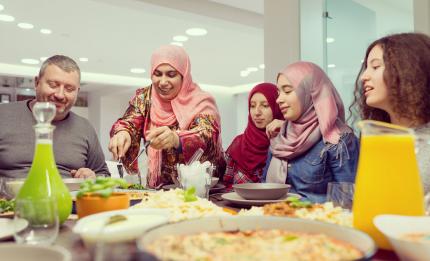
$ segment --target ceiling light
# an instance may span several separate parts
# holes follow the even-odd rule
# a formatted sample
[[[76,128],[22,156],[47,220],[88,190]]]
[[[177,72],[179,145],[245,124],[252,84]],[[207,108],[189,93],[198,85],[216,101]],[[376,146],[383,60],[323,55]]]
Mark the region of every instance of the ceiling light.
[[[89,60],[89,59],[85,57],[81,57],[78,59],[82,62],[88,62]]]
[[[39,31],[43,34],[50,34],[53,32],[49,29],[46,29],[44,28]]]
[[[179,46],[183,46],[183,44],[179,42],[172,42],[169,44]]]
[[[265,64],[260,64],[259,67],[261,69],[265,69]]]
[[[39,64],[39,60],[27,58],[23,58],[25,59],[21,59],[21,62],[25,64],[30,64],[32,65]]]
[[[207,30],[203,28],[190,28],[186,30],[186,34],[192,36],[203,36],[207,34]]]
[[[331,37],[327,37],[326,40],[327,43],[332,43],[336,40],[335,39]]]
[[[249,71],[241,71],[240,74],[241,77],[247,77],[249,75]]]
[[[12,22],[16,19],[14,17],[9,15],[3,14],[1,15],[0,16],[0,21],[8,22]]]
[[[175,42],[184,42],[188,40],[188,37],[186,36],[180,35],[176,35],[178,36],[174,36],[173,39]]]
[[[362,59],[361,62],[362,63],[365,61]]]
[[[146,71],[145,69],[141,68],[131,68],[130,71],[131,73],[140,74],[145,73]]]
[[[34,27],[34,25],[29,23],[18,23],[17,26],[23,29],[33,29]]]
[[[0,11],[4,10],[4,6],[0,4]]]
[[[258,71],[258,68],[254,67],[248,67],[246,70],[249,72],[254,72]]]
[[[330,68],[334,68],[337,66],[334,64],[328,64],[327,67]]]
[[[47,60],[48,57],[40,57],[40,61],[42,61],[42,62],[46,60]]]

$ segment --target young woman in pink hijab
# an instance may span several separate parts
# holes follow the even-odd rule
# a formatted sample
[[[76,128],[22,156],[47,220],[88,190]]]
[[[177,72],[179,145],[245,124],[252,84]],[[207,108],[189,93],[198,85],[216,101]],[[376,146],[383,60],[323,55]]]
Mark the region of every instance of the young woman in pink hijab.
[[[172,184],[177,176],[176,163],[186,163],[199,148],[203,149],[204,153],[200,160],[202,162],[208,160],[216,166],[218,171],[222,171],[224,163],[221,140],[220,116],[214,99],[211,95],[201,90],[199,86],[193,82],[191,75],[191,67],[189,57],[183,48],[176,46],[169,45],[158,48],[153,54],[151,60],[151,75],[152,85],[136,90],[136,95],[132,98],[124,115],[112,126],[109,147],[115,160],[121,158],[124,165],[129,173],[138,173],[137,161],[132,162],[138,154],[141,139],[151,142],[148,148],[149,165],[148,170],[148,183],[150,187],[158,187],[165,184]]]
[[[267,173],[266,182],[287,183],[292,186],[291,191],[299,194],[313,202],[322,202],[326,201],[327,184],[332,181],[345,182],[354,182],[359,150],[358,140],[345,122],[344,109],[341,99],[329,78],[317,65],[307,62],[297,62],[288,66],[278,74],[277,85],[279,95],[277,101],[283,115],[286,120],[279,134],[271,140],[271,151],[273,155]]]
[[[256,183],[260,182],[263,175],[263,170],[265,166],[270,143],[268,136],[266,134],[266,127],[273,122],[283,122],[283,117],[276,102],[277,95],[277,89],[276,85],[269,83],[262,83],[255,86],[248,95],[248,123],[244,133],[237,136],[226,151],[226,163],[227,165],[226,172],[223,178],[224,183],[229,189],[233,184],[244,183]]]

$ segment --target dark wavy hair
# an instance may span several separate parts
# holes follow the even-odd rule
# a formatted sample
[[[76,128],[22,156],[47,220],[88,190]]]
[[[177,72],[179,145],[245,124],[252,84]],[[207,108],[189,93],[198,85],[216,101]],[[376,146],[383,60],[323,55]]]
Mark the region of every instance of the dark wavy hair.
[[[388,89],[389,102],[392,106],[395,113],[400,117],[409,119],[416,125],[430,122],[430,37],[424,34],[418,33],[403,33],[386,36],[375,41],[367,48],[361,69],[356,79],[354,94],[354,100],[349,109],[354,122],[359,116],[362,119],[369,119],[390,122],[390,117],[386,111],[368,106],[365,99],[362,83],[360,77],[367,67],[367,59],[370,52],[375,46],[380,46],[383,51],[383,58],[385,66],[383,77],[385,83]]]

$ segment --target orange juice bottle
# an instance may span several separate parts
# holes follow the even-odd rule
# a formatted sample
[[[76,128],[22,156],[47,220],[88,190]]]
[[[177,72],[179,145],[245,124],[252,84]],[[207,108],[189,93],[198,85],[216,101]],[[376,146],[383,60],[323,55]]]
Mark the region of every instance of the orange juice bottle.
[[[374,121],[363,121],[358,124],[361,129],[360,153],[357,173],[353,207],[353,226],[369,234],[376,242],[379,247],[385,249],[392,249],[387,239],[377,229],[373,223],[373,219],[376,215],[385,214],[416,215],[424,215],[424,198],[422,185],[420,179],[417,161],[415,154],[415,140],[413,130],[386,123]]]

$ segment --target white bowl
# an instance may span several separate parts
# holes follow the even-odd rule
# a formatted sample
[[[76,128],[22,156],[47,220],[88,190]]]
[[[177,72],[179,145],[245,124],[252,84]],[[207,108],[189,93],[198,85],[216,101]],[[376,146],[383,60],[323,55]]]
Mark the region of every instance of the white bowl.
[[[212,177],[211,180],[211,189],[213,187],[218,183],[219,179],[218,177]]]
[[[390,215],[379,215],[374,218],[373,222],[378,229],[388,238],[395,251],[401,260],[409,260],[414,261],[423,260],[430,260],[430,242],[416,242],[402,238],[404,235],[414,233],[423,233],[430,234],[430,216],[412,216]]]
[[[74,191],[79,190],[80,186],[80,184],[86,179],[80,178],[66,178],[64,179],[63,180],[64,184],[68,187],[69,191]]]
[[[19,192],[25,180],[26,179],[13,179],[6,181],[6,190],[7,194],[10,194],[10,196],[15,197]]]
[[[2,243],[0,246],[0,256],[2,260],[7,260],[22,261],[33,260],[56,261],[71,261],[71,256],[70,252],[62,247],[58,246],[29,245],[25,244],[7,243]]]
[[[131,241],[142,235],[148,229],[168,222],[170,215],[170,211],[165,209],[128,209],[126,210],[119,210],[104,212],[87,216],[78,220],[77,224],[73,227],[73,232],[79,234],[87,245],[90,246],[97,242],[101,242],[110,243]],[[124,215],[127,219],[125,220],[105,226],[106,223],[110,217],[116,215]]]
[[[11,179],[6,182],[6,187],[7,193],[11,195],[12,197],[16,197],[23,184],[25,180],[26,179]],[[81,183],[86,179],[76,178],[65,178],[67,179],[63,179],[63,181],[70,191],[74,191],[79,190],[80,186],[80,182]]]

